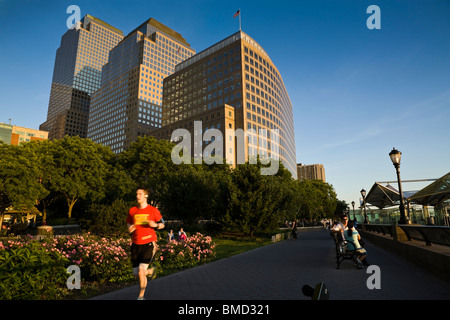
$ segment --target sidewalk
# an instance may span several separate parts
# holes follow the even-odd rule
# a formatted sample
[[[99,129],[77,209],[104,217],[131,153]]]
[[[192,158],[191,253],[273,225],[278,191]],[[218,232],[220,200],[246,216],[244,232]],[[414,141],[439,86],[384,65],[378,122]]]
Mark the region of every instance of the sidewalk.
[[[369,263],[380,268],[381,289],[368,289],[367,280],[372,274],[366,273],[367,269],[357,270],[350,261],[343,261],[340,269],[336,269],[336,265],[334,244],[327,230],[300,232],[297,240],[286,240],[197,267],[151,281],[147,287],[145,299],[150,300],[311,300],[302,294],[302,286],[307,284],[313,287],[320,282],[324,282],[329,291],[330,300],[450,300],[450,284],[428,273],[419,267],[401,258],[366,241]],[[136,300],[138,285],[91,298],[93,300]]]

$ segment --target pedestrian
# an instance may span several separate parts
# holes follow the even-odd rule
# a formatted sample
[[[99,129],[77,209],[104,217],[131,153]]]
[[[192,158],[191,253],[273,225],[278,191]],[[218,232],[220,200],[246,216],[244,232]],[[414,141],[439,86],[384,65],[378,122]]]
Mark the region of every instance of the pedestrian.
[[[144,295],[147,284],[147,275],[153,280],[156,275],[155,267],[148,268],[152,261],[157,248],[156,244],[157,238],[155,229],[164,229],[164,221],[159,210],[147,203],[149,194],[148,190],[143,187],[138,187],[136,191],[137,206],[132,207],[129,211],[126,221],[132,238],[131,253],[131,258],[134,275],[139,279],[139,291],[138,300],[144,300]]]
[[[170,242],[174,240],[175,238],[175,234],[174,236],[173,230],[170,230],[170,231],[167,236],[167,241]]]
[[[361,246],[360,241],[361,241],[361,237],[359,233],[354,226],[353,221],[350,220],[347,225],[347,229],[345,232],[345,240],[349,242],[348,243],[347,245],[350,250],[355,250],[356,252],[357,257],[365,266],[369,266],[369,265],[366,258],[367,256],[367,251]]]
[[[331,230],[331,234],[335,241],[336,242],[340,241],[345,239],[344,232],[347,228],[348,219],[347,215],[343,214],[340,218],[340,222],[336,222],[334,226],[333,226]]]
[[[292,223],[292,235],[294,240],[297,240],[297,224],[295,218]]]
[[[183,229],[184,228],[180,228],[179,232],[178,233],[178,241],[185,241],[187,237],[186,231],[185,233]]]

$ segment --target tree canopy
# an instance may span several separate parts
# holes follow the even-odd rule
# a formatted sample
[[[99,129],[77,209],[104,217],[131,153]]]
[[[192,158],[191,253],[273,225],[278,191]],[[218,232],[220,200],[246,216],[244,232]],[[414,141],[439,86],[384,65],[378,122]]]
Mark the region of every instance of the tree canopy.
[[[140,184],[151,190],[149,200],[160,209],[165,219],[179,219],[186,223],[193,223],[203,219],[214,220],[227,230],[237,231],[252,236],[257,232],[274,230],[286,220],[303,219],[311,221],[333,216],[338,203],[334,189],[330,184],[319,181],[300,181],[292,178],[291,174],[280,162],[278,172],[273,175],[261,175],[262,162],[240,164],[233,168],[226,164],[174,164],[171,159],[172,143],[150,137],[141,137],[126,150],[116,156],[109,148],[86,139],[65,136],[65,139],[25,143],[19,146],[11,146],[0,143],[0,193],[3,207],[7,204],[44,208],[62,206],[52,199],[63,198],[66,204],[67,217],[71,217],[75,205],[81,201],[85,204],[80,207],[81,218],[108,221],[115,217],[120,220],[121,210],[114,208],[120,202],[122,210],[126,203],[135,202],[135,189]],[[112,225],[115,229],[120,230],[120,226]]]

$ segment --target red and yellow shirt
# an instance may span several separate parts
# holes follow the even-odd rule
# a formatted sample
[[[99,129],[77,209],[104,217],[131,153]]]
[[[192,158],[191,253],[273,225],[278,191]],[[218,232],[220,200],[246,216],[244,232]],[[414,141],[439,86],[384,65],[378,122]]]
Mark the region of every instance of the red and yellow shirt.
[[[152,242],[157,240],[156,233],[154,229],[150,227],[146,221],[151,220],[155,222],[160,221],[162,218],[160,211],[156,208],[148,204],[146,208],[140,209],[136,206],[130,209],[126,220],[127,224],[134,225],[136,226],[136,230],[132,234],[132,239],[133,243],[138,244],[144,244]]]

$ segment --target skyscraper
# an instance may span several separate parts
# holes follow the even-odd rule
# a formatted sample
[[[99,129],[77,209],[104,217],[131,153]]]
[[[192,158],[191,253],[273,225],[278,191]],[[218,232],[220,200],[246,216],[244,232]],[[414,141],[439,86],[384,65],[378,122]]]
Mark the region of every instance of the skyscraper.
[[[321,164],[305,165],[301,163],[299,163],[298,165],[297,163],[297,168],[298,180],[321,180],[326,183],[324,166]]]
[[[172,139],[173,130],[182,128],[187,130],[194,136],[209,129],[217,129],[221,131],[223,139],[223,157],[231,164],[239,163],[239,151],[243,152],[246,160],[257,155],[269,158],[279,158],[294,177],[297,177],[296,165],[295,142],[292,105],[280,74],[267,53],[256,41],[243,32],[239,31],[176,66],[174,74],[164,79],[163,109],[162,116],[162,128],[152,133],[158,139]],[[209,156],[207,146],[212,140],[204,139],[199,142],[192,139],[192,158]],[[235,130],[240,129],[246,132],[244,150],[239,150],[239,141],[227,133],[227,129]],[[269,133],[278,131],[278,138],[275,142]]]
[[[77,135],[86,138],[89,111],[91,96],[100,86],[101,74],[102,67],[108,60],[109,51],[124,37],[122,32],[101,20],[87,14],[74,28],[70,29],[62,36],[60,46],[57,50],[54,68],[48,112],[46,122],[40,125],[41,130],[49,131],[49,139],[60,139],[66,135],[73,136]]]
[[[149,134],[153,130],[161,127],[162,123],[161,119],[162,107],[163,79],[174,72],[175,65],[192,56],[195,52],[181,35],[154,19],[150,18],[128,34],[111,52],[108,63],[103,67],[102,77],[100,89],[93,95],[89,116],[88,137],[94,141],[111,147],[114,152],[121,152],[140,136]]]

